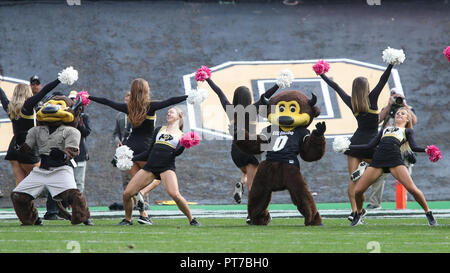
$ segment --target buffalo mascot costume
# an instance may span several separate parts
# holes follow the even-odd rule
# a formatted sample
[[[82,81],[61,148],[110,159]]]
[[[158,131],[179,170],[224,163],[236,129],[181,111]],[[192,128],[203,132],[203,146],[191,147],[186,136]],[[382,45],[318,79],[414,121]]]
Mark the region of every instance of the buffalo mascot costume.
[[[326,129],[325,122],[319,122],[311,133],[307,128],[320,113],[320,109],[316,105],[317,99],[315,95],[310,99],[303,93],[298,91],[284,91],[271,98],[266,104],[268,104],[267,117],[271,125],[264,129],[261,134],[253,135],[242,128],[235,130],[245,137],[241,138],[235,136],[235,142],[241,150],[250,154],[259,154],[267,150],[266,160],[259,164],[248,198],[248,223],[254,225],[267,225],[271,219],[268,208],[271,198],[272,192],[288,189],[292,201],[303,216],[305,225],[322,225],[322,220],[314,200],[302,175],[297,157],[299,153],[302,159],[309,162],[321,159],[325,152],[326,143],[324,133]]]
[[[11,193],[11,198],[16,214],[23,225],[40,225],[41,221],[34,205],[34,199],[46,188],[50,193],[52,197],[55,201],[63,201],[72,207],[72,216],[59,205],[73,225],[87,222],[90,216],[90,214],[85,197],[77,188],[74,178],[72,159],[79,154],[79,147],[81,135],[77,127],[82,104],[80,98],[75,102],[65,96],[54,96],[42,106],[36,115],[39,125],[29,130],[24,144],[19,148],[21,152],[25,152],[37,147],[41,160],[40,168],[35,167],[32,171]]]

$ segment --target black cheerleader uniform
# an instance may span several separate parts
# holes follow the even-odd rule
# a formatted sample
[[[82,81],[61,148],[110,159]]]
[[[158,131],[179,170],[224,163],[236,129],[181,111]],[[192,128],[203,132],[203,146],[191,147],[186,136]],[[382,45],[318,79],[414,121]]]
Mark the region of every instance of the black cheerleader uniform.
[[[36,124],[35,110],[34,107],[51,91],[61,82],[57,79],[43,87],[37,94],[27,99],[24,103],[18,116],[10,119],[12,123],[13,131],[14,135],[10,142],[7,153],[4,160],[14,160],[24,164],[33,164],[38,163],[40,159],[36,149],[23,153],[16,150],[16,146],[21,146],[25,141],[29,129],[33,128]],[[0,97],[3,108],[8,114],[9,101],[4,91],[0,88]]]
[[[260,155],[254,155],[248,154],[239,149],[236,144],[232,144],[231,149],[231,158],[235,165],[239,168],[247,166],[248,164],[252,164],[258,166],[260,159]],[[220,101],[223,108],[227,114],[226,107],[229,106],[235,107],[230,103],[221,89],[208,77],[206,80],[215,93],[218,95]],[[265,92],[260,98],[257,102],[253,103],[253,106],[255,106],[258,112],[258,108],[262,103],[263,96],[267,99],[271,97],[279,88],[279,86],[275,84],[275,85]],[[245,120],[245,129],[249,132],[256,133],[256,121],[250,121],[248,115],[246,115]],[[230,123],[230,127],[233,128],[237,126],[234,119],[235,119],[234,114],[229,116]],[[229,130],[232,132],[234,130]]]
[[[183,96],[173,97],[163,101],[154,101],[150,102],[148,109],[146,118],[141,125],[137,127],[133,127],[129,136],[123,143],[123,145],[127,145],[134,153],[134,155],[139,154],[148,150],[151,145],[152,141],[153,141],[151,137],[153,132],[156,118],[156,111],[163,108],[179,103],[185,100],[189,96],[185,95]],[[97,97],[93,96],[89,96],[89,99],[96,102],[112,107],[114,109],[127,114],[128,116],[128,105],[125,103],[118,103],[105,98]]]
[[[184,151],[185,147],[180,144],[180,139],[183,134],[170,134],[166,132],[167,126],[162,126],[155,129],[152,135],[152,142],[148,150],[133,157],[132,161],[147,161],[143,169],[154,174],[155,178],[159,180],[161,179],[160,174],[168,170],[172,170],[175,171],[175,157],[179,155]]]
[[[354,145],[366,144],[377,135],[378,131],[379,117],[379,112],[377,103],[379,95],[387,82],[389,78],[393,65],[390,64],[383,73],[378,83],[372,91],[370,92],[368,97],[369,101],[369,111],[366,113],[354,113],[351,102],[351,97],[333,81],[324,74],[320,75],[327,84],[336,91],[345,104],[348,106],[356,118],[358,126],[350,140],[351,144]],[[361,150],[357,150],[351,149],[344,152],[344,154],[363,159],[370,159],[373,157],[374,149]]]
[[[369,166],[376,168],[382,168],[385,173],[390,173],[389,168],[395,167],[401,165],[405,165],[404,160],[401,153],[400,146],[408,141],[412,151],[417,152],[425,152],[425,149],[417,146],[414,137],[414,131],[410,128],[388,127],[379,132],[377,136],[371,140],[368,144],[362,145],[350,145],[350,149],[360,150],[363,149],[371,149],[375,148],[375,152],[373,156],[372,161]]]

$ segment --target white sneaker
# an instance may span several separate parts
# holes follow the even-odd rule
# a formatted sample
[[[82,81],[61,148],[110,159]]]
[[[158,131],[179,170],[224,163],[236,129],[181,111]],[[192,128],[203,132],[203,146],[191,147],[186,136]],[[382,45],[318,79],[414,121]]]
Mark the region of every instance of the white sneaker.
[[[354,182],[361,178],[362,175],[368,166],[368,163],[364,162],[366,161],[361,161],[363,162],[359,163],[358,168],[354,171],[350,177],[353,182]]]
[[[240,204],[242,200],[242,196],[244,191],[243,186],[244,185],[240,182],[239,182],[237,183],[236,183],[234,192],[233,197],[236,202],[236,203]]]

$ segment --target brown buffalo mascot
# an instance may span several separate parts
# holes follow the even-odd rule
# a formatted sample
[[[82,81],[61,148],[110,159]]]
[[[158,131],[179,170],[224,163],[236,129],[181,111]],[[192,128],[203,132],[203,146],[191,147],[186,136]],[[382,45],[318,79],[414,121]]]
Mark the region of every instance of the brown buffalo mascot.
[[[72,207],[72,215],[68,214],[72,224],[77,224],[89,222],[90,213],[84,196],[77,188],[70,160],[79,154],[79,146],[81,135],[78,129],[76,129],[78,122],[81,109],[81,98],[74,102],[66,96],[54,96],[42,106],[36,115],[39,125],[29,130],[24,144],[20,147],[20,151],[25,152],[37,146],[41,160],[40,168],[35,167],[32,171],[11,193],[11,198],[16,214],[23,225],[40,225],[41,221],[34,205],[34,200],[45,188],[49,191],[53,199],[57,201],[64,201]]]
[[[267,225],[271,219],[268,208],[271,198],[272,192],[288,189],[292,201],[303,216],[305,225],[322,225],[322,221],[314,200],[300,171],[300,165],[297,157],[299,153],[302,159],[309,162],[321,159],[325,152],[326,143],[324,133],[326,129],[325,122],[319,122],[311,133],[307,128],[320,113],[320,109],[316,105],[317,97],[313,94],[311,99],[301,92],[297,91],[285,91],[271,98],[268,104],[267,117],[271,125],[264,129],[262,133],[253,137],[242,129],[237,129],[244,137],[235,137],[234,142],[245,152],[252,154],[259,154],[267,150],[266,160],[260,163],[248,197],[248,216],[247,223],[255,225]]]

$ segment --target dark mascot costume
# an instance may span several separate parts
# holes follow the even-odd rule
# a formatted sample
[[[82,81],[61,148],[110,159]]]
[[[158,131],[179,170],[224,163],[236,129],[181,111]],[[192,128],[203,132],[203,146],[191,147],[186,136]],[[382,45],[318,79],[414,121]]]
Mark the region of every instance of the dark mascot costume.
[[[72,216],[59,206],[70,220],[72,224],[79,224],[88,221],[90,214],[85,198],[81,192],[77,189],[73,174],[73,169],[70,165],[70,160],[79,154],[80,132],[76,129],[78,122],[81,109],[81,98],[74,102],[66,96],[55,96],[43,105],[36,115],[39,125],[29,130],[27,136],[25,143],[20,147],[20,151],[25,152],[37,146],[41,159],[41,164],[39,168],[35,167],[32,171],[11,193],[11,198],[16,214],[23,225],[40,225],[41,221],[34,205],[34,199],[46,188],[51,194],[54,200],[67,202],[72,208]]]
[[[252,139],[248,132],[244,132],[245,140],[234,140],[240,149],[251,154],[258,154],[267,150],[266,160],[260,163],[254,179],[253,185],[248,197],[248,223],[256,225],[267,225],[271,219],[269,212],[267,208],[271,200],[272,192],[288,189],[292,200],[305,219],[305,225],[322,225],[322,221],[314,200],[300,171],[300,166],[297,157],[299,153],[302,159],[309,162],[321,159],[325,152],[325,141],[324,134],[326,127],[324,122],[317,123],[316,128],[311,134],[306,128],[310,125],[314,118],[320,114],[320,110],[316,105],[317,98],[313,95],[311,100],[300,91],[285,91],[273,97],[268,103],[268,119],[271,124],[263,132]]]

